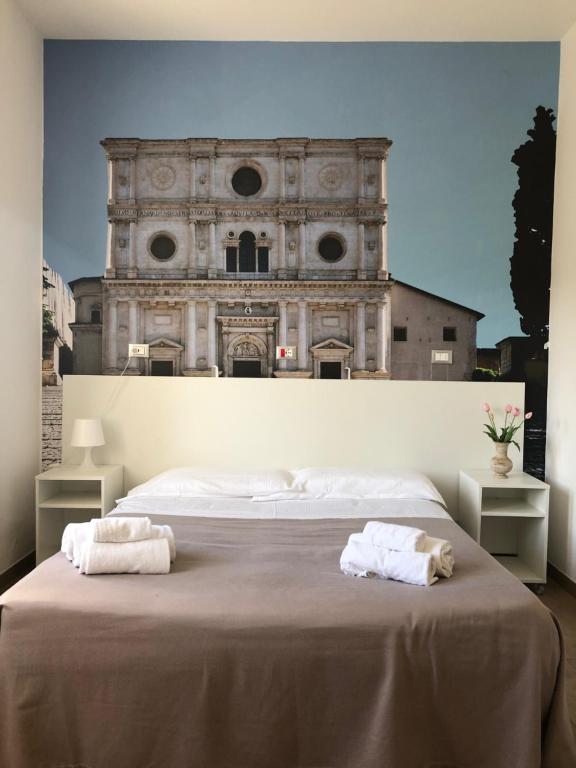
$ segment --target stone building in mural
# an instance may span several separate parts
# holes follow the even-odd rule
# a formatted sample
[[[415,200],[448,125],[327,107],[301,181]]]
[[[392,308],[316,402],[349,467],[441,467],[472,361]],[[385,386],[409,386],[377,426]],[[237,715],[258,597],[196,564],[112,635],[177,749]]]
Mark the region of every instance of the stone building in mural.
[[[386,139],[321,139],[293,138],[269,140],[230,140],[208,139],[168,140],[108,139],[102,142],[108,161],[108,238],[105,276],[71,281],[77,307],[74,324],[74,373],[120,373],[127,364],[127,374],[206,376],[217,366],[224,376],[257,376],[342,378],[349,367],[352,378],[414,378],[459,380],[470,376],[476,365],[476,322],[484,315],[392,279],[388,270],[386,163],[391,142]],[[150,358],[128,360],[128,343],[150,344]],[[276,360],[276,346],[295,348],[294,357]]]
[[[43,322],[42,375],[42,386],[56,386],[62,384],[62,375],[72,371],[72,356],[73,334],[72,330],[75,317],[75,303],[74,298],[69,288],[58,273],[53,270],[44,259],[43,264],[43,274],[47,285],[43,291],[43,309],[48,313],[49,323]]]

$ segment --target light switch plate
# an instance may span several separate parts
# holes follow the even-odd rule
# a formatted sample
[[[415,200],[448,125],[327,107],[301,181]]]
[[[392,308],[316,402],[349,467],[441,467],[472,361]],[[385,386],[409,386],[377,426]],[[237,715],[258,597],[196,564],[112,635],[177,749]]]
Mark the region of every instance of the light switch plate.
[[[128,353],[129,357],[134,357],[149,358],[149,344],[129,344]]]

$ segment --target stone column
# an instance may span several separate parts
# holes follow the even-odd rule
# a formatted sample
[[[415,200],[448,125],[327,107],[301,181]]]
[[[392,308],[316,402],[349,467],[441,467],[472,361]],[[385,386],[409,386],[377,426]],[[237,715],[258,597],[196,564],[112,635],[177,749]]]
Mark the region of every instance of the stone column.
[[[279,315],[278,338],[278,346],[286,346],[287,342],[287,301],[278,301]],[[282,358],[277,361],[277,365],[279,369],[286,369],[287,365],[287,359]]]
[[[363,156],[359,156],[357,163],[358,187],[358,198],[360,199],[365,197],[365,161]]]
[[[215,182],[215,155],[210,153],[209,160],[209,169],[208,188],[207,192],[209,200],[214,197],[215,189],[214,190]]]
[[[216,225],[214,221],[209,222],[209,235],[208,256],[207,260],[208,274],[209,279],[217,277],[217,265],[216,242]]]
[[[387,201],[387,157],[383,156],[380,160],[380,172],[378,178],[378,197],[380,201]]]
[[[108,221],[107,230],[106,268],[106,272],[105,273],[106,277],[115,277],[115,253],[116,225],[114,221]]]
[[[188,251],[188,263],[187,274],[188,278],[196,278],[196,220],[189,220],[189,226]]]
[[[207,333],[207,344],[208,348],[207,353],[207,363],[208,367],[212,366],[217,364],[216,341],[216,301],[210,300],[208,304]]]
[[[378,224],[378,277],[382,279],[387,277],[388,270],[387,237],[387,224],[385,220],[384,222]]]
[[[108,372],[113,372],[117,370],[117,299],[109,299],[107,303],[106,324],[106,345],[105,352],[106,368]]]
[[[366,370],[366,357],[365,334],[366,329],[365,316],[366,302],[360,300],[356,305],[355,341],[355,368],[358,370]]]
[[[109,158],[108,163],[108,202],[115,202],[116,187],[115,182],[115,165],[113,160]]]
[[[191,200],[195,200],[197,195],[196,188],[196,157],[191,155],[190,159],[189,196]]]
[[[136,162],[136,158],[131,156],[130,161],[130,188],[129,197],[131,203],[135,203],[137,198],[137,185]]]
[[[130,221],[129,228],[129,239],[128,262],[128,278],[137,278],[137,251],[136,247],[137,239],[137,221]]]
[[[366,279],[365,262],[365,226],[364,222],[358,222],[358,249],[357,272],[358,279]]]
[[[300,155],[299,160],[299,200],[302,201],[305,199],[305,157]]]
[[[139,332],[140,332],[139,317],[139,305],[138,301],[133,299],[128,301],[128,344],[139,343],[140,339]],[[139,361],[135,358],[131,358],[127,369],[131,372],[139,373]]]
[[[284,278],[287,276],[286,271],[286,238],[285,221],[279,219],[278,226],[278,260],[277,269],[279,278]]]
[[[388,339],[387,304],[384,300],[377,303],[377,348],[376,367],[378,371],[386,371],[386,366]]]
[[[189,370],[196,368],[196,302],[192,300],[187,301],[186,322],[185,345],[185,368]]]
[[[298,346],[297,350],[298,358],[298,366],[299,370],[306,370],[308,365],[307,315],[307,306],[306,301],[298,301]]]
[[[223,376],[232,376],[232,371],[230,367],[230,362],[228,354],[230,343],[230,332],[226,328],[226,326],[222,326],[222,339],[223,361]]]
[[[301,272],[302,274],[306,268],[306,225],[304,220],[300,220],[298,223],[299,227],[299,243],[298,266],[299,277]]]
[[[286,159],[284,155],[280,155],[279,172],[279,196],[281,201],[285,201],[286,189]]]

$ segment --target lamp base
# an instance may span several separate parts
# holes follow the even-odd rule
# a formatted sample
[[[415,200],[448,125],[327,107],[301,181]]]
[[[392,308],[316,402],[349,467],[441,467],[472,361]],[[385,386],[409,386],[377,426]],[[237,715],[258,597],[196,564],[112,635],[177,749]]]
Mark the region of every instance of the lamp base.
[[[94,469],[97,465],[94,463],[92,455],[92,447],[85,447],[85,451],[83,460],[79,467],[84,470],[89,469]]]

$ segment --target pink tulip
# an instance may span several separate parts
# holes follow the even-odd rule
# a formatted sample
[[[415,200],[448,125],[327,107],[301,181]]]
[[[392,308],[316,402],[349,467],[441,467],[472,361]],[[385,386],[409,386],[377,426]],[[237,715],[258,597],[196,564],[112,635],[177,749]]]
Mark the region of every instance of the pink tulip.
[[[488,403],[484,403],[482,407],[484,411],[484,412],[489,413],[491,409],[490,405]]]
[[[513,411],[513,407],[511,404],[507,404],[505,407],[505,412],[509,414],[510,413]]]
[[[524,419],[526,420],[530,420],[532,418],[533,414],[533,412],[529,412],[525,414]]]
[[[513,412],[514,417],[518,417],[520,414],[520,410],[518,407],[514,407]]]

